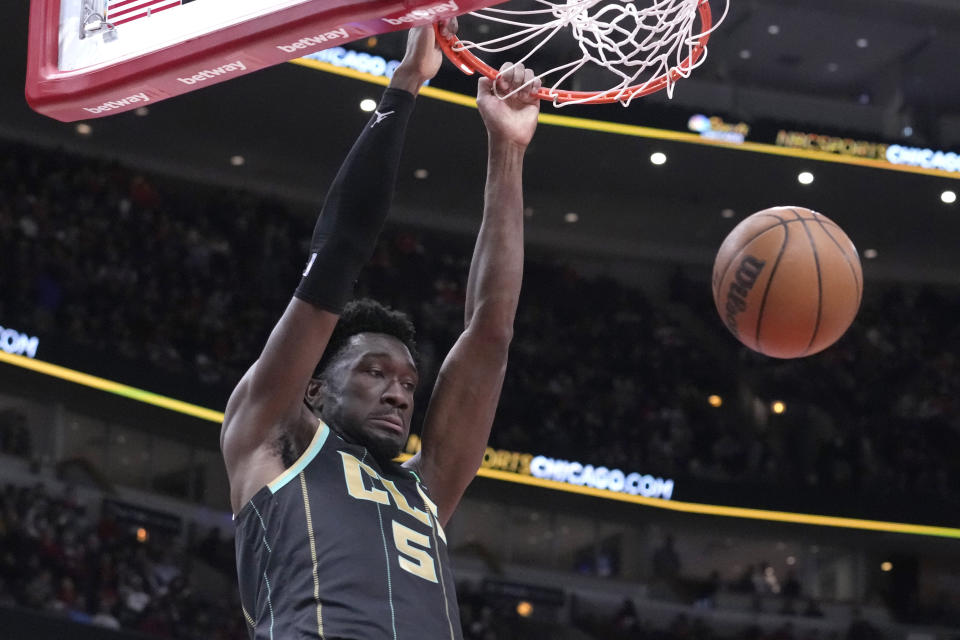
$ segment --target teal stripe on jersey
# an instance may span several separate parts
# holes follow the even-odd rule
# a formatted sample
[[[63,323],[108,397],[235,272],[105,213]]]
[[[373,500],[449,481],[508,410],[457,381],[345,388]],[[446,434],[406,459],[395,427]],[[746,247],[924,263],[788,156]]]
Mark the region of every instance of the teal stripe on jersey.
[[[272,550],[267,540],[267,530],[264,522],[262,516],[253,501],[251,499],[250,505],[254,510],[260,522],[263,533],[263,541],[268,553],[272,553]]]
[[[389,552],[383,524],[383,519],[380,504],[377,502],[377,508],[381,532],[385,554],[388,591],[388,597],[391,613],[391,621],[394,640],[397,640],[396,621],[393,599],[390,560]]]
[[[330,432],[329,427],[321,421],[315,434],[313,439],[307,449],[295,463],[268,485],[271,493],[275,493],[288,483],[302,471],[316,456],[322,448]]]
[[[270,626],[269,631],[271,640],[273,640],[273,633],[275,620],[274,615],[272,600],[272,592],[269,580],[267,577],[266,572],[264,572],[263,577],[267,587],[267,602],[271,618]]]

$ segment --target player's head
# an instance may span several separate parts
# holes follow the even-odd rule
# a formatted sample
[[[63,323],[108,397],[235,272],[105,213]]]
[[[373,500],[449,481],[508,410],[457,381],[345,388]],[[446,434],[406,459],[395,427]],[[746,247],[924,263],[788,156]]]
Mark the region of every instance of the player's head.
[[[404,313],[392,310],[373,300],[363,299],[350,303],[345,307],[307,391],[306,400],[309,406],[330,426],[350,439],[366,446],[378,460],[390,460],[402,450],[410,431],[414,394],[418,380],[418,356],[414,339],[415,331],[411,321]]]

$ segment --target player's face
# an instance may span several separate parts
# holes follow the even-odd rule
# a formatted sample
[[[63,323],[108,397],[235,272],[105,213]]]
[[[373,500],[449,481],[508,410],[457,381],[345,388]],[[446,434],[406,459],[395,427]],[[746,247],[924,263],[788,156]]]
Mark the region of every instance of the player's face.
[[[393,459],[402,450],[409,434],[414,401],[414,394],[418,381],[418,372],[408,349],[400,340],[388,335],[376,333],[363,333],[352,336],[345,352],[328,375],[328,388],[324,398],[321,415],[326,422],[355,441],[366,446],[375,457],[381,460]]]

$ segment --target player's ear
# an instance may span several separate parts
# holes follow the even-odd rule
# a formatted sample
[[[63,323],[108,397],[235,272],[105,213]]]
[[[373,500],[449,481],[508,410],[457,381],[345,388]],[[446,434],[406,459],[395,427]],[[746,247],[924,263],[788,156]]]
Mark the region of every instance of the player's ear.
[[[318,412],[322,409],[326,388],[324,381],[320,378],[311,378],[307,386],[304,397],[305,401],[314,412]]]

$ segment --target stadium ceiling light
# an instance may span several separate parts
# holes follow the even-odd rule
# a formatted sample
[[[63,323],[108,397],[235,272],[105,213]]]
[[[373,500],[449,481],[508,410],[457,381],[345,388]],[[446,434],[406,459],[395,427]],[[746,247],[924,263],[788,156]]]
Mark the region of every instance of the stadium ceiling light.
[[[799,183],[804,185],[808,185],[814,183],[814,176],[811,172],[806,171],[799,173],[797,178]]]
[[[957,195],[955,191],[950,190],[946,190],[941,193],[941,201],[946,204],[954,204],[957,200]]]
[[[419,168],[414,171],[414,177],[421,180],[425,179],[429,177],[429,171],[424,168]]]
[[[372,112],[376,109],[377,103],[374,99],[367,98],[360,101],[360,109],[365,112]]]
[[[78,123],[76,126],[76,131],[79,135],[86,136],[90,135],[92,132],[92,128],[89,124],[85,123]]]
[[[827,71],[831,73],[833,73],[839,70],[839,64],[835,62],[829,62],[827,65]]]
[[[869,46],[869,42],[867,38],[860,38],[856,40],[856,44],[858,48],[866,48]]]
[[[742,49],[739,53],[739,57],[742,59],[746,60],[751,58],[751,51],[748,49]]]
[[[786,406],[784,402],[779,400],[775,401],[771,404],[771,410],[776,414],[782,414],[786,411]]]
[[[734,209],[726,208],[721,211],[721,217],[727,219],[734,217],[735,213]]]
[[[884,572],[890,572],[893,568],[893,567],[892,563],[888,561],[884,561],[881,565],[881,570]]]
[[[664,153],[660,152],[656,152],[650,155],[650,159],[651,163],[655,165],[663,165],[667,161],[667,157]]]
[[[241,166],[245,164],[245,160],[244,156],[240,155],[233,155],[230,159],[230,164],[236,167]]]
[[[772,35],[776,35],[780,33],[780,29],[779,25],[775,24],[772,24],[768,26],[767,30],[768,34]]]
[[[864,251],[864,258],[869,259],[875,259],[878,255],[877,249],[869,248]]]
[[[574,212],[567,212],[564,217],[565,222],[570,223],[574,223],[578,222],[579,218],[578,214]]]
[[[149,111],[148,107],[140,107],[136,109],[134,113],[138,116],[142,117],[148,115]]]
[[[723,401],[721,396],[714,394],[708,397],[708,402],[712,407],[717,408],[722,406]]]

